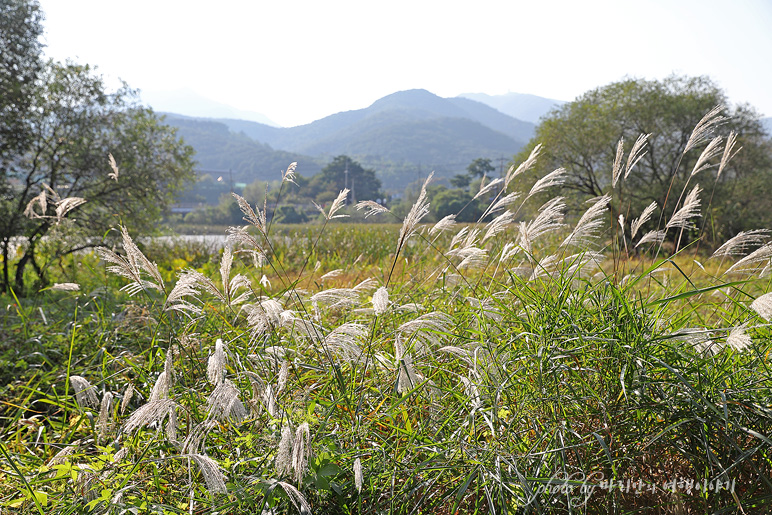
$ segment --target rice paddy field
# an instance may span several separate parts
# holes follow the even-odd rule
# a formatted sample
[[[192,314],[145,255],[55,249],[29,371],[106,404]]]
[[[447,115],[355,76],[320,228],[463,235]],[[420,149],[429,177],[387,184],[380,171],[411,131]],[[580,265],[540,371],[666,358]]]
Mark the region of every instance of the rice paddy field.
[[[425,188],[404,220],[381,224],[338,224],[346,193],[326,210],[321,224],[271,227],[269,214],[240,200],[246,227],[230,228],[225,249],[205,248],[195,242],[137,242],[124,229],[120,245],[60,264],[61,282],[32,298],[5,297],[2,318],[0,414],[0,513],[190,513],[444,514],[459,513],[766,513],[772,508],[772,413],[770,245],[767,231],[743,232],[717,249],[700,248],[699,190],[685,191],[677,212],[660,214],[656,205],[630,222],[619,217],[611,196],[598,197],[584,212],[567,219],[565,198],[549,195],[561,177],[553,172],[525,192],[510,192],[510,178],[528,169],[526,162],[483,191],[491,206],[477,224],[456,224],[452,216],[428,225]],[[384,207],[368,201],[357,206],[388,222],[394,219]],[[526,219],[521,208],[533,204]]]

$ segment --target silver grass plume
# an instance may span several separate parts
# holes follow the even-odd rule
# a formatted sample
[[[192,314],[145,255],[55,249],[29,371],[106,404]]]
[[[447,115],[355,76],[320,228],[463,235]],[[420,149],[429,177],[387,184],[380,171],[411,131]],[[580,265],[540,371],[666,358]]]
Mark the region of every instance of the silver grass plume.
[[[469,246],[460,250],[459,254],[463,258],[457,266],[458,269],[465,269],[469,268],[474,269],[479,269],[485,267],[487,260],[487,250],[473,246]]]
[[[235,423],[239,423],[245,419],[247,415],[246,409],[238,396],[240,391],[228,380],[226,380],[216,386],[216,387],[209,397],[207,403],[207,410],[210,416],[223,422],[229,420]]]
[[[627,178],[634,167],[647,153],[644,149],[651,134],[640,134],[636,140],[630,152],[626,165],[624,177]]]
[[[431,344],[435,345],[439,343],[443,337],[449,333],[452,324],[452,320],[450,316],[444,313],[437,311],[433,311],[410,321],[404,323],[397,328],[397,332],[405,338],[413,342],[419,354],[424,350],[417,344]]]
[[[657,206],[657,202],[653,202],[646,207],[638,218],[634,219],[631,225],[631,239],[635,237],[640,228],[650,219]]]
[[[202,443],[210,431],[216,427],[218,423],[214,420],[208,419],[193,427],[190,432],[181,445],[180,452],[183,454],[193,454],[198,453]]]
[[[236,200],[244,216],[244,220],[254,226],[263,234],[267,234],[267,217],[266,213],[267,201],[267,197],[264,203],[264,208],[261,212],[259,207],[257,211],[253,210],[249,203],[242,197],[234,193],[231,194]]]
[[[514,213],[508,210],[491,220],[486,226],[487,230],[482,240],[483,243],[489,239],[504,231],[514,220]]]
[[[538,237],[555,230],[563,226],[564,209],[565,209],[564,197],[555,197],[539,208],[539,213],[535,219],[530,222],[520,222],[519,226],[520,232],[518,243],[528,254],[532,253],[532,244]]]
[[[530,169],[535,163],[542,148],[542,144],[537,144],[531,152],[528,158],[516,168],[510,167],[505,178],[505,188],[509,186],[510,183],[514,178]]]
[[[701,191],[698,184],[696,185],[686,197],[682,206],[678,211],[676,211],[666,225],[667,230],[668,228],[677,227],[687,229],[694,227],[694,225],[691,221],[692,218],[700,216],[700,203],[699,194]]]
[[[170,381],[168,376],[165,371],[160,373],[153,386],[150,397],[150,401],[160,400],[169,398],[170,386]]]
[[[369,200],[358,202],[355,206],[358,211],[361,210],[366,209],[365,218],[366,219],[374,215],[387,212],[390,212],[389,209],[381,205],[376,202]]]
[[[31,219],[44,218],[46,215],[48,205],[46,192],[43,188],[39,194],[31,199],[26,206],[23,215]],[[36,204],[40,209],[40,214],[35,211]]]
[[[337,277],[343,274],[343,269],[336,269],[321,275],[320,280],[324,281],[324,280]]]
[[[237,274],[232,279],[230,276],[233,257],[231,246],[225,246],[221,261],[220,272],[224,296],[226,297],[228,305],[236,305],[245,301],[251,293],[250,287],[251,285],[249,279],[245,276],[241,274]],[[236,296],[236,293],[243,288],[247,290]]]
[[[120,289],[132,295],[148,288],[156,289],[160,291],[164,291],[164,283],[156,264],[149,261],[138,248],[129,235],[126,227],[121,226],[124,249],[126,253],[125,258],[106,248],[98,248],[97,252],[103,260],[114,265],[106,267],[108,271],[124,277],[130,279],[132,282]],[[151,280],[144,279],[145,275],[149,276]]]
[[[510,205],[516,202],[520,198],[521,194],[518,192],[512,192],[500,198],[493,204],[489,210],[490,213],[493,213]]]
[[[746,325],[744,324],[739,326],[732,328],[727,338],[726,343],[728,346],[737,352],[741,352],[743,351],[752,345],[752,340],[750,336],[745,333]]]
[[[567,170],[564,168],[558,168],[537,181],[532,187],[525,199],[526,200],[535,195],[551,187],[564,184],[567,178]]]
[[[173,387],[175,378],[173,365],[175,352],[179,352],[179,348],[175,345],[171,345],[167,350],[165,357],[164,366],[164,371],[167,375],[167,379],[170,388]]]
[[[755,250],[755,251],[741,259],[732,265],[725,273],[736,272],[750,272],[757,268],[759,264],[772,259],[772,243],[767,243]],[[754,265],[753,267],[749,267],[749,265]]]
[[[361,324],[355,323],[344,323],[329,333],[325,338],[324,342],[331,352],[336,355],[347,361],[353,361],[359,358],[361,354],[361,350],[356,341],[360,340],[367,335],[366,327]]]
[[[80,291],[80,285],[76,283],[56,283],[48,289],[58,291]]]
[[[207,367],[207,377],[210,383],[216,386],[223,382],[223,374],[226,361],[225,349],[221,339],[217,339],[215,343],[215,351],[209,356]]]
[[[108,391],[104,393],[101,403],[96,427],[98,432],[99,438],[104,438],[107,433],[110,429],[110,416],[113,397],[112,393]]]
[[[59,201],[55,209],[57,223],[62,221],[67,214],[74,209],[79,206],[87,202],[86,199],[78,197],[67,197]]]
[[[252,235],[248,231],[247,226],[243,227],[229,227],[227,230],[227,242],[231,244],[240,244],[248,248],[247,252],[251,253],[255,259],[258,268],[265,260],[265,253],[262,244]]]
[[[297,162],[292,162],[285,171],[282,175],[282,182],[289,182],[294,184],[297,186],[299,185],[295,181],[296,177],[295,172],[297,166]]]
[[[764,229],[756,230],[742,231],[735,236],[728,240],[715,251],[711,256],[711,258],[741,255],[751,246],[763,245],[768,237],[770,230]]]
[[[94,387],[90,383],[90,382],[83,377],[78,375],[70,375],[69,380],[71,385],[75,391],[76,401],[81,408],[92,407],[97,407],[100,403]]]
[[[293,334],[297,336],[308,338],[312,340],[319,340],[321,335],[323,332],[321,327],[311,321],[304,318],[292,315],[291,317],[287,319],[286,325],[290,327]]]
[[[58,465],[64,464],[68,461],[67,458],[77,451],[81,443],[81,440],[76,440],[70,444],[65,446],[52,457],[47,464],[48,468],[52,468]]]
[[[164,307],[164,311],[178,311],[192,317],[201,313],[202,309],[188,300],[188,298],[197,298],[200,292],[197,288],[198,282],[196,276],[183,272],[172,290],[167,297]]]
[[[701,153],[692,170],[690,177],[695,175],[701,171],[709,168],[713,166],[708,162],[714,157],[722,152],[720,145],[723,140],[722,136],[717,136],[710,141],[710,142]]]
[[[448,249],[452,249],[463,240],[464,240],[469,232],[468,226],[463,226],[452,238]]]
[[[480,229],[475,228],[468,232],[466,237],[464,240],[462,247],[471,247],[476,245],[478,237],[480,233]]]
[[[210,494],[227,493],[226,479],[217,462],[208,456],[200,454],[191,454],[186,456],[193,459],[199,467],[201,471]]]
[[[375,279],[371,278],[367,278],[362,281],[353,287],[352,289],[357,292],[366,292],[371,291],[377,288],[378,283]]]
[[[275,460],[275,466],[277,477],[282,477],[287,474],[292,470],[293,444],[293,437],[291,428],[287,425],[283,425],[282,428],[281,436]]]
[[[734,148],[736,141],[737,134],[732,130],[727,138],[726,143],[719,166],[716,177],[716,181],[717,180],[728,163],[743,147],[738,148],[735,152]]]
[[[274,394],[272,385],[266,385],[261,394],[261,401],[267,413],[273,418],[279,418],[280,411],[277,406],[277,402],[276,397]]]
[[[414,234],[417,225],[429,212],[429,204],[427,201],[427,193],[426,189],[433,176],[434,172],[431,172],[423,184],[418,197],[403,222],[399,237],[400,244],[404,243],[404,241]]]
[[[133,383],[128,383],[128,384],[124,392],[120,407],[121,415],[123,415],[131,400],[133,396],[134,392],[134,387]]]
[[[389,296],[387,288],[384,286],[382,286],[373,294],[372,299],[373,310],[376,315],[380,315],[384,313],[388,310],[389,304]]]
[[[305,474],[307,466],[311,453],[310,430],[308,422],[304,422],[297,428],[293,445],[293,451],[292,464],[295,474],[295,482],[300,485]]]
[[[397,384],[397,392],[401,394],[407,393],[415,387],[419,382],[418,378],[414,369],[411,356],[406,352],[399,337],[395,338],[395,360],[398,371]]]
[[[310,301],[326,305],[332,308],[336,308],[353,306],[359,304],[359,293],[352,289],[346,288],[335,288],[321,291],[311,296]]]
[[[767,293],[759,297],[752,302],[750,306],[758,315],[768,321],[772,321],[772,291],[771,293]]]
[[[362,465],[359,457],[357,457],[354,462],[353,468],[355,489],[357,489],[358,493],[361,493],[363,481]]]
[[[612,188],[615,188],[622,171],[622,160],[624,153],[624,138],[620,138],[620,139],[617,145],[616,153],[612,168]]]
[[[504,246],[501,251],[500,257],[499,259],[499,263],[502,263],[512,258],[522,250],[519,246],[512,242],[507,242]]]
[[[245,305],[243,308],[247,315],[247,324],[252,328],[253,336],[259,336],[275,329],[282,325],[282,320],[281,315],[284,310],[283,306],[274,299],[267,299],[254,304]]]
[[[289,362],[285,360],[282,362],[278,376],[277,383],[276,394],[279,395],[283,391],[286,386],[289,376]]]
[[[119,170],[115,159],[110,152],[108,155],[109,160],[109,164],[111,168],[112,172],[108,173],[108,177],[113,180],[117,182],[119,175]]]
[[[643,244],[647,243],[651,243],[658,244],[663,242],[665,238],[666,234],[666,230],[653,230],[655,231],[650,231],[643,236],[635,246],[635,248]]]
[[[721,349],[712,339],[710,331],[702,328],[691,328],[687,327],[681,329],[670,337],[680,340],[692,346],[699,352],[715,354]]]
[[[155,422],[160,422],[176,408],[176,403],[170,399],[161,399],[150,401],[139,408],[131,415],[124,426],[123,432],[130,433],[142,426]]]
[[[344,207],[348,194],[350,190],[347,188],[342,189],[336,198],[332,203],[329,210],[325,213],[324,209],[320,206],[314,202],[314,205],[322,214],[328,221],[337,218],[348,217],[349,215],[341,214],[343,215],[336,215],[335,213]]]
[[[585,247],[592,243],[592,241],[598,237],[598,232],[604,223],[603,216],[612,198],[608,194],[588,201],[595,203],[583,214],[570,235],[563,241],[561,245],[572,245],[581,247]]]
[[[503,183],[504,179],[498,178],[483,186],[484,182],[484,177],[480,185],[480,189],[477,194],[473,197],[473,201],[481,197],[493,189],[500,184]]]
[[[304,515],[311,513],[311,506],[299,490],[291,484],[281,481],[277,481],[277,485],[281,486],[298,512]]]
[[[430,228],[428,232],[432,236],[440,233],[446,231],[451,230],[455,227],[456,223],[455,218],[456,214],[452,214],[446,216],[440,220]]]
[[[472,307],[479,311],[480,315],[483,317],[491,319],[497,322],[503,320],[504,316],[496,306],[498,305],[497,299],[490,297],[481,299],[477,299],[472,297],[467,297],[466,299]]]
[[[722,105],[717,105],[702,118],[697,124],[693,130],[688,140],[683,152],[685,153],[699,144],[706,139],[710,137],[716,127],[728,119],[720,114],[724,108]]]

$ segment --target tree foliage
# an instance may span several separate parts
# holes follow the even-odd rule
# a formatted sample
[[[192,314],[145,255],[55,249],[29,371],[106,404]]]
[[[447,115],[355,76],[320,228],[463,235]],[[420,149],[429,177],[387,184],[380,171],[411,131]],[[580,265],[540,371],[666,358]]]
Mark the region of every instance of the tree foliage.
[[[309,184],[313,196],[332,191],[334,199],[338,192],[346,188],[350,189],[348,201],[352,203],[363,200],[374,200],[382,196],[380,180],[376,176],[374,170],[363,168],[360,163],[345,155],[338,155],[329,164],[322,169],[321,173],[313,177]]]
[[[129,227],[135,234],[149,231],[186,181],[192,177],[192,149],[186,145],[148,109],[138,105],[133,91],[124,86],[114,92],[107,92],[104,83],[88,66],[42,60],[37,39],[41,31],[39,16],[26,16],[27,29],[18,32],[29,39],[24,45],[4,41],[2,47],[28,51],[28,55],[15,57],[36,70],[32,82],[24,73],[2,83],[1,99],[22,91],[13,109],[3,109],[1,127],[14,125],[23,137],[3,146],[2,196],[0,200],[0,243],[3,255],[3,269],[0,286],[4,289],[13,284],[20,292],[25,289],[25,271],[30,265],[43,285],[46,281],[46,263],[77,250],[100,244],[103,235],[118,224]],[[12,3],[23,11],[37,12],[35,3],[18,1]],[[117,175],[112,169],[108,155],[113,155],[118,169]],[[37,69],[31,62],[37,58]]]
[[[542,143],[543,149],[536,168],[541,175],[562,166],[569,172],[565,187],[581,198],[600,196],[612,189],[612,171],[620,137],[624,139],[625,156],[640,134],[649,134],[644,156],[626,177],[616,184],[623,214],[634,217],[647,205],[655,201],[660,208],[667,202],[664,212],[672,215],[681,191],[688,181],[699,184],[713,197],[710,224],[713,239],[734,235],[745,228],[755,228],[772,220],[759,220],[760,208],[772,192],[772,161],[769,141],[764,132],[757,113],[747,105],[730,106],[725,93],[709,78],[673,76],[661,81],[625,80],[595,89],[551,112],[536,129],[534,138],[516,158],[516,162],[523,162],[536,145]],[[737,135],[737,148],[744,147],[716,179],[717,159],[712,159],[710,167],[690,177],[706,143],[685,152],[692,131],[702,117],[717,105],[725,106],[722,113],[727,119],[716,128],[712,136],[720,135],[725,139],[733,130]]]

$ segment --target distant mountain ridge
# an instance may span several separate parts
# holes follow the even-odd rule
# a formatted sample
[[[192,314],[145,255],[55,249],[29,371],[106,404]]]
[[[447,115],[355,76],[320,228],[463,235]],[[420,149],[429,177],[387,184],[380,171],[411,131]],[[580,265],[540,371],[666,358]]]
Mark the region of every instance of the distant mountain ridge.
[[[346,154],[375,169],[388,191],[399,192],[424,171],[435,170],[439,179],[462,172],[473,159],[484,157],[501,162],[511,159],[533,135],[535,124],[513,118],[485,104],[466,98],[443,98],[421,89],[398,92],[379,99],[367,108],[337,113],[308,124],[289,128],[282,128],[245,120],[222,118],[199,120],[168,114],[167,122],[178,127],[183,138],[195,137],[190,143],[197,149],[199,162],[227,165],[229,153],[242,156],[241,161],[232,160],[226,168],[233,168],[245,181],[269,179],[259,172],[258,157],[245,164],[245,157],[251,151],[267,164],[277,162],[280,154],[298,156],[299,173],[307,175],[302,166],[304,160],[316,163],[305,170],[312,169],[336,155]],[[200,130],[214,130],[222,147],[225,141],[222,126],[229,128],[228,150],[217,150],[215,145],[208,144]],[[275,175],[275,165],[265,171]],[[195,125],[196,121],[219,125]]]
[[[261,113],[236,108],[204,97],[189,89],[182,89],[173,91],[141,91],[140,96],[143,102],[150,105],[154,110],[160,112],[179,113],[184,116],[206,118],[225,118],[242,119],[277,127],[280,126]]]
[[[458,96],[461,98],[467,98],[487,105],[514,118],[537,124],[540,118],[553,109],[561,106],[567,102],[536,96],[536,95],[517,93],[509,93],[502,95],[490,95],[482,93],[467,93]]]

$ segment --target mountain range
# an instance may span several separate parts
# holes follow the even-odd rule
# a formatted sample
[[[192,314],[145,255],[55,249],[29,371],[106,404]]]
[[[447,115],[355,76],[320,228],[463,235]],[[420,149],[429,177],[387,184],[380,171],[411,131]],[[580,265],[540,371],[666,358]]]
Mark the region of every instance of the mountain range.
[[[166,123],[178,127],[180,135],[196,149],[199,166],[204,169],[231,170],[236,181],[275,180],[279,171],[293,161],[298,161],[298,172],[309,177],[337,155],[346,154],[375,170],[388,192],[399,193],[408,184],[435,170],[438,179],[464,172],[469,163],[478,157],[489,158],[501,168],[532,136],[535,126],[533,122],[518,119],[483,102],[466,97],[443,98],[421,89],[398,92],[379,99],[367,108],[337,113],[305,125],[283,128],[248,120],[224,117],[216,118],[191,117],[166,112]],[[486,96],[485,100],[536,119],[560,102],[524,94],[517,103],[511,96],[501,103],[499,98]]]

